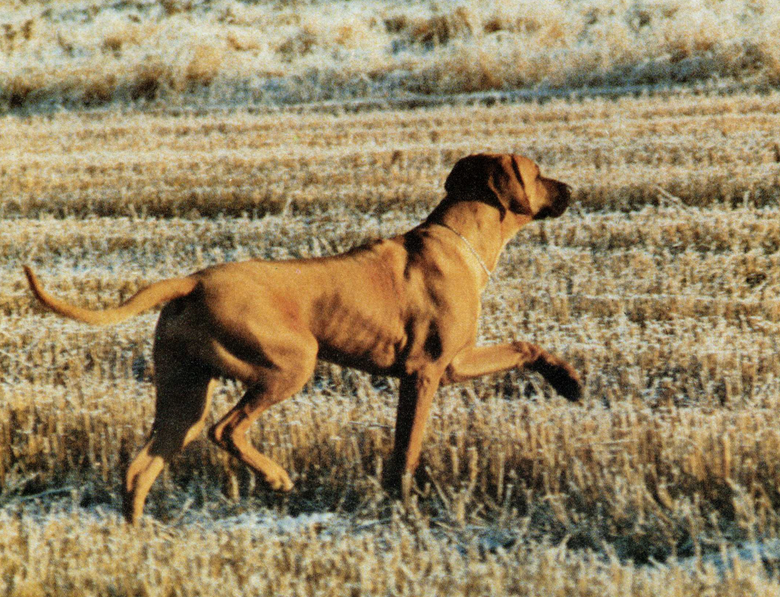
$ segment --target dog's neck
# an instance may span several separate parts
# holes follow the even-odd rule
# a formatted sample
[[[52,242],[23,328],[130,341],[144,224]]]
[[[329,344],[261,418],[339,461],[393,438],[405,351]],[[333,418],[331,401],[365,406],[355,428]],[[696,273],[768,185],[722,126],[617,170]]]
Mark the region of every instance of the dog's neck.
[[[445,200],[427,218],[426,223],[443,225],[462,237],[471,250],[473,250],[489,272],[495,270],[501,252],[506,244],[530,218],[524,219],[512,214],[506,213],[503,218],[498,209],[481,201],[461,201],[449,203]]]

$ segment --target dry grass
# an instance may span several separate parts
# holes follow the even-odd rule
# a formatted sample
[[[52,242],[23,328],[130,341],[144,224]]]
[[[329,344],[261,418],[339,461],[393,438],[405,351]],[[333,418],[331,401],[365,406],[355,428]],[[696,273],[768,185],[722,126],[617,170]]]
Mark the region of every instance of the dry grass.
[[[349,3],[218,0],[139,0],[127,3],[102,0],[10,1],[0,6],[0,110],[37,110],[68,106],[151,101],[274,104],[407,94],[432,94],[623,85],[672,85],[695,82],[726,82],[751,86],[777,85],[780,81],[780,22],[772,2],[749,0],[707,1],[693,5],[680,0],[621,2],[605,0],[554,0],[540,4],[524,0],[468,0],[456,3],[424,1],[398,2],[353,0]]]
[[[0,564],[1,594],[232,594],[236,593],[333,594],[755,595],[776,592],[780,517],[780,360],[780,235],[777,130],[780,96],[754,96],[641,99],[359,114],[273,113],[148,114],[129,111],[3,119],[0,146],[0,371]],[[253,440],[292,472],[297,490],[285,497],[269,494],[242,468],[202,440],[187,450],[152,489],[146,525],[135,534],[118,523],[118,491],[122,468],[144,441],[153,412],[150,354],[154,313],[111,329],[93,329],[43,313],[33,304],[20,273],[21,262],[34,264],[49,287],[68,299],[92,306],[113,303],[147,282],[225,260],[330,254],[413,226],[441,196],[443,178],[458,156],[483,149],[525,152],[540,161],[545,172],[575,185],[577,205],[560,219],[532,224],[509,246],[484,297],[483,341],[530,338],[570,359],[586,378],[587,402],[575,407],[552,395],[538,378],[514,373],[439,391],[424,452],[424,477],[401,505],[387,499],[377,481],[392,438],[394,383],[324,365],[300,394],[266,414],[253,431]],[[242,389],[228,382],[216,395],[213,418],[224,412]]]

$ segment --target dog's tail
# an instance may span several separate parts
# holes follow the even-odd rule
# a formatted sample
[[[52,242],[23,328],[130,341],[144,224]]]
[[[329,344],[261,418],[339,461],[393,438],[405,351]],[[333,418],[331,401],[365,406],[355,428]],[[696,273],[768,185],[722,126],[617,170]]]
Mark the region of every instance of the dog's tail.
[[[142,289],[126,301],[117,307],[103,310],[93,310],[75,306],[53,296],[44,290],[36,275],[29,266],[24,266],[24,270],[33,293],[42,304],[59,315],[75,320],[95,325],[105,325],[118,323],[149,309],[168,301],[185,296],[192,292],[199,282],[195,276],[162,280]]]

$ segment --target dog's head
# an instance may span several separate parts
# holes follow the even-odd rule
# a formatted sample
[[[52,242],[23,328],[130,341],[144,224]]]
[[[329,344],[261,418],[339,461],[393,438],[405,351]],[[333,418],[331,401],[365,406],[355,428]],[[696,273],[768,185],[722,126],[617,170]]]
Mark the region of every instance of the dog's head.
[[[559,216],[567,209],[571,196],[570,187],[562,182],[541,176],[539,167],[530,159],[516,154],[476,154],[461,159],[454,166],[445,183],[445,188],[448,198],[458,200],[473,200],[482,201],[498,207],[503,219],[507,213],[539,219]]]

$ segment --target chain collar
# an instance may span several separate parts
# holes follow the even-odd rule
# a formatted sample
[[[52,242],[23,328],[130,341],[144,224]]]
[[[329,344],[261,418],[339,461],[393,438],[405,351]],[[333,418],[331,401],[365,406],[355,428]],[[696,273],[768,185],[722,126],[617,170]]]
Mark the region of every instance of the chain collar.
[[[466,237],[456,230],[447,225],[443,223],[437,222],[437,224],[449,230],[458,236],[465,244],[477,260],[480,265],[489,279],[491,274],[491,272],[480,255]]]

